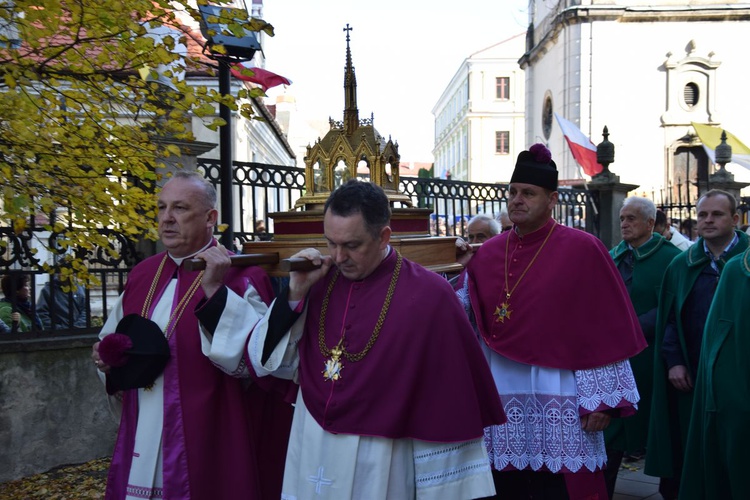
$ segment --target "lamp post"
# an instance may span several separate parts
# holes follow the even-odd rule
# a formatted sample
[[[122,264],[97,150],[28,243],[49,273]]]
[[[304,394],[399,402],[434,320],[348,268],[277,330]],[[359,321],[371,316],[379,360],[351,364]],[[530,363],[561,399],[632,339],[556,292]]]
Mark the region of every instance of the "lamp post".
[[[210,55],[218,64],[219,93],[223,96],[229,95],[231,91],[231,79],[230,64],[251,60],[257,50],[262,49],[254,32],[245,29],[243,37],[237,37],[226,29],[227,20],[240,24],[244,22],[241,16],[247,16],[247,11],[211,5],[200,5],[199,10],[202,18],[201,31],[206,40]],[[223,102],[220,106],[220,117],[225,123],[220,129],[220,194],[222,223],[228,227],[220,236],[221,244],[230,249],[234,249],[233,216],[233,175],[232,112]]]

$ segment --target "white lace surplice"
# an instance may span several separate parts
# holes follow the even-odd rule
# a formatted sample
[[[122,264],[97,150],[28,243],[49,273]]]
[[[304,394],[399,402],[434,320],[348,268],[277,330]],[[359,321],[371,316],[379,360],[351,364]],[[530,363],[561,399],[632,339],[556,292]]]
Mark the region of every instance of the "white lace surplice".
[[[507,424],[485,428],[485,441],[493,468],[499,470],[514,469],[548,470],[552,472],[576,472],[584,468],[592,472],[606,463],[606,453],[602,432],[586,432],[581,429],[580,416],[581,409],[591,412],[603,406],[615,408],[624,401],[635,404],[639,398],[629,361],[625,360],[599,368],[575,371],[553,369],[527,365],[507,359],[483,344],[508,420]]]
[[[584,468],[592,472],[606,463],[606,453],[602,432],[584,432],[581,428],[580,413],[627,405],[636,406],[639,396],[629,360],[624,360],[598,368],[574,371],[539,367],[515,362],[493,351],[481,340],[482,348],[490,366],[508,420],[505,425],[485,428],[485,442],[492,465],[496,470],[515,469],[548,470],[552,472],[576,472]],[[474,325],[475,320],[471,309],[467,278],[456,294]]]

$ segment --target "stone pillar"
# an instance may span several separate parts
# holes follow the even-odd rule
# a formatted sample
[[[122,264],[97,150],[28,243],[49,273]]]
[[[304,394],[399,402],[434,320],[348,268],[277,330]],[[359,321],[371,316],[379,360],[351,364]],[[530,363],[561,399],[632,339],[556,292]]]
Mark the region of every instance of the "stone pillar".
[[[611,249],[621,240],[621,236],[619,226],[619,212],[625,199],[630,191],[637,189],[638,185],[620,183],[619,176],[607,171],[607,175],[599,175],[594,177],[588,185],[589,190],[597,193],[599,200],[599,237],[607,248]]]
[[[745,183],[734,181],[734,175],[726,170],[725,168],[722,168],[713,174],[709,175],[708,185],[709,189],[720,189],[728,192],[732,194],[738,202],[739,205],[741,197],[740,193],[742,189],[749,185],[750,183]]]

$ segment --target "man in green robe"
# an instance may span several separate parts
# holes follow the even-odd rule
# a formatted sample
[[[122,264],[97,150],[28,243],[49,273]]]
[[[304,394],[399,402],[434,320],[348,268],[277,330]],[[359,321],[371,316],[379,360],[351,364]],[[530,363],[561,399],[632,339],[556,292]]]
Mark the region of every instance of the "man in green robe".
[[[679,498],[707,500],[748,498],[747,473],[750,463],[750,457],[747,452],[750,442],[750,377],[750,315],[750,249],[728,261],[722,273],[706,323],[695,389],[693,406]]]
[[[637,414],[629,417],[614,419],[604,433],[607,452],[607,467],[605,474],[609,496],[613,495],[618,471],[625,451],[634,452],[646,449],[653,371],[653,344],[660,284],[666,267],[681,251],[660,235],[653,232],[657,209],[651,200],[640,197],[627,197],[620,211],[620,227],[623,240],[609,251],[625,284],[645,338],[649,346],[630,361],[641,398]]]
[[[677,498],[693,398],[693,384],[696,379],[696,371],[702,350],[701,345],[705,323],[718,280],[726,261],[748,248],[749,236],[735,229],[738,219],[735,197],[725,191],[711,190],[699,199],[697,205],[698,231],[701,236],[697,242],[673,260],[667,269],[661,291],[656,327],[652,408],[645,469],[646,474],[663,478],[660,487],[661,495],[668,500]]]

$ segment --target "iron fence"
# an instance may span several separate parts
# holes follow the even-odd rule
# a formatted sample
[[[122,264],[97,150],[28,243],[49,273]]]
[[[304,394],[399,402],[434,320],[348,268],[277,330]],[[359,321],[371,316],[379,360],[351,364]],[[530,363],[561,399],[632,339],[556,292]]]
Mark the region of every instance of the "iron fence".
[[[296,167],[288,167],[255,163],[234,162],[233,185],[237,225],[233,232],[240,242],[273,237],[273,223],[268,214],[293,209],[295,203],[305,192],[304,170]],[[411,197],[413,207],[432,209],[430,235],[435,236],[466,236],[466,226],[471,217],[481,213],[497,217],[502,209],[507,206],[507,186],[503,184],[481,183],[441,179],[402,177],[400,181],[400,191]],[[599,231],[593,206],[596,200],[588,190],[561,188],[559,201],[553,215],[559,223],[587,230],[598,236]],[[218,160],[207,160],[199,159],[198,166],[210,182],[220,189],[220,165]],[[267,234],[255,231],[255,221],[263,221]]]
[[[234,232],[240,241],[272,237],[273,222],[269,214],[292,209],[295,203],[305,192],[304,171],[298,168],[252,163],[235,162],[233,182],[237,226]],[[102,247],[89,250],[76,250],[77,257],[84,259],[90,272],[98,278],[99,283],[84,290],[86,319],[85,326],[72,328],[53,325],[49,328],[40,328],[34,325],[30,332],[0,335],[0,342],[68,335],[92,335],[97,333],[124,287],[128,273],[134,265],[152,252],[149,247],[142,247],[111,228],[100,230],[107,238],[110,249],[115,249],[117,257],[109,257]],[[413,206],[433,209],[431,235],[465,235],[467,221],[479,212],[495,216],[507,205],[507,190],[505,185],[476,183],[439,179],[401,178],[401,191],[411,197]],[[48,253],[45,249],[57,248],[55,241],[58,235],[45,230],[43,222],[33,218],[24,230],[18,233],[11,227],[0,227],[0,275],[27,274],[31,285],[31,312],[36,313],[38,299],[43,286],[52,278],[41,268],[45,262],[60,266],[65,265],[58,255]],[[589,229],[598,234],[592,207],[596,200],[588,191],[561,189],[559,202],[553,216],[562,224]],[[218,160],[199,160],[199,168],[218,189],[220,164]],[[256,220],[264,221],[269,233],[260,233],[254,229]],[[61,300],[73,300],[67,296]]]
[[[233,195],[236,226],[233,230],[235,237],[241,242],[270,237],[272,224],[269,214],[279,211],[286,211],[292,209],[296,200],[304,194],[305,190],[304,170],[299,168],[250,162],[233,162]],[[198,159],[198,168],[213,185],[220,191],[220,160]],[[268,233],[256,230],[257,221],[263,221]]]
[[[128,272],[141,259],[136,249],[136,244],[117,231],[105,228],[99,229],[99,233],[107,238],[109,249],[114,250],[117,257],[113,257],[99,247],[90,250],[76,249],[76,256],[84,260],[89,271],[100,283],[90,285],[81,291],[84,295],[82,317],[76,322],[73,294],[77,287],[63,284],[67,288],[58,294],[51,293],[45,304],[51,319],[48,325],[40,325],[35,321],[40,311],[37,306],[43,289],[57,286],[54,278],[61,267],[65,265],[64,253],[49,253],[47,249],[56,247],[57,234],[48,231],[37,225],[35,218],[23,232],[17,232],[11,227],[0,227],[0,238],[3,250],[0,254],[0,272],[3,278],[7,276],[28,279],[30,290],[28,309],[31,321],[30,331],[5,333],[0,336],[0,340],[7,341],[74,334],[81,335],[97,333],[116,299],[124,288]],[[6,297],[13,309],[20,309],[16,297]],[[48,274],[43,268],[44,263],[51,265],[52,274]],[[54,317],[66,326],[55,322]],[[13,331],[15,325],[9,325]]]
[[[697,234],[697,223],[696,204],[701,194],[712,186],[708,185],[701,190],[695,182],[683,182],[679,181],[673,185],[642,194],[654,202],[657,208],[665,213],[670,224],[678,228],[687,235],[692,228],[695,237]],[[750,197],[739,197],[737,207],[740,218],[740,226],[744,227],[750,223]]]

